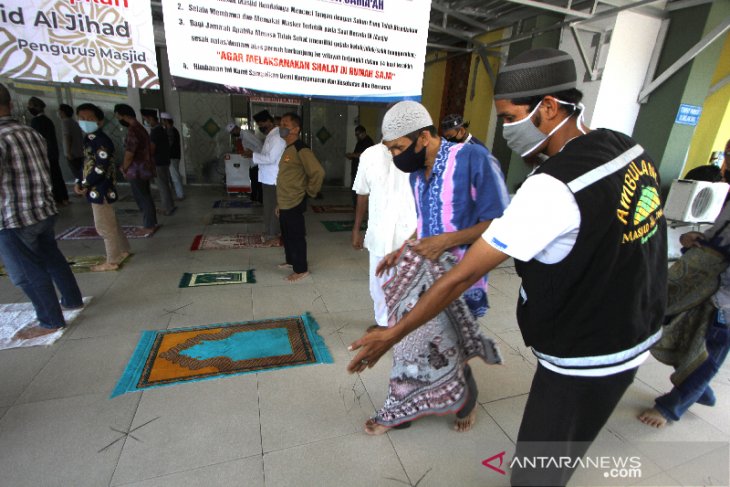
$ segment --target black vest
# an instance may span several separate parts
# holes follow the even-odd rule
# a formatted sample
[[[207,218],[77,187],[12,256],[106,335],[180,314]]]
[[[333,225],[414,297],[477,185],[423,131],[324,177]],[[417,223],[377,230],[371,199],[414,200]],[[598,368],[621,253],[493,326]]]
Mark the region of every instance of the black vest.
[[[537,355],[560,366],[593,368],[616,365],[634,358],[652,345],[660,328],[666,304],[667,274],[667,242],[666,223],[660,201],[658,175],[652,160],[636,142],[624,134],[600,128],[571,141],[561,152],[547,160],[536,172],[547,174],[565,183],[573,193],[581,214],[581,222],[576,242],[568,256],[556,264],[544,264],[533,259],[528,262],[516,261],[516,268],[523,282],[517,313],[518,322],[527,345],[534,347]],[[581,358],[586,360],[555,361],[552,357]]]

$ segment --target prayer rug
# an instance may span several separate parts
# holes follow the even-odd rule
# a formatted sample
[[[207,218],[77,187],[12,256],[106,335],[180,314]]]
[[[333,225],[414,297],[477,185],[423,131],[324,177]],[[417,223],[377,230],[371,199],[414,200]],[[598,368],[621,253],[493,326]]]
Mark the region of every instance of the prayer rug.
[[[91,267],[107,262],[105,256],[77,256],[75,257],[68,257],[67,260],[73,273],[80,273],[91,272]],[[0,266],[0,276],[4,276],[8,275],[4,267],[5,266]],[[120,263],[120,268],[123,264],[128,258]]]
[[[72,240],[95,239],[101,239],[102,237],[98,235],[94,226],[81,226],[79,227],[72,227],[63,232],[56,237],[59,240]],[[159,227],[159,225],[150,233],[145,233],[143,227],[135,226],[129,226],[125,225],[121,227],[127,239],[147,238],[151,237],[156,232]]]
[[[312,205],[311,207],[314,213],[354,213],[354,208],[349,205]]]
[[[344,220],[340,221],[321,221],[321,222],[329,232],[337,232],[352,231],[354,224],[354,220]],[[361,230],[366,230],[367,226],[364,221],[361,225]]]
[[[255,283],[254,271],[252,269],[240,271],[222,271],[199,273],[184,273],[179,284],[180,288],[204,286],[209,286],[233,284],[251,283]]]
[[[53,333],[35,338],[24,340],[13,338],[18,331],[27,326],[34,326],[38,324],[35,311],[31,303],[13,303],[11,304],[0,304],[0,350],[21,347],[26,347],[42,345],[50,345],[59,339],[68,328],[68,325],[73,322],[84,309],[66,310],[62,310],[67,326]],[[83,298],[85,306],[88,305],[92,298],[88,297]]]
[[[207,217],[207,224],[220,224],[263,223],[263,217],[259,214],[249,214],[235,213],[233,214],[217,214]]]
[[[275,247],[280,247],[283,245],[280,239],[262,242],[260,234],[235,234],[231,235],[197,235],[194,240],[191,246],[191,251],[200,250],[223,249],[258,248]]]
[[[252,202],[248,200],[219,200],[214,202],[213,208],[252,208]]]
[[[112,394],[112,398],[125,393],[168,385],[319,363],[334,363],[324,340],[316,333],[320,325],[308,314],[299,316],[257,321],[215,324],[196,327],[143,332],[135,351]]]

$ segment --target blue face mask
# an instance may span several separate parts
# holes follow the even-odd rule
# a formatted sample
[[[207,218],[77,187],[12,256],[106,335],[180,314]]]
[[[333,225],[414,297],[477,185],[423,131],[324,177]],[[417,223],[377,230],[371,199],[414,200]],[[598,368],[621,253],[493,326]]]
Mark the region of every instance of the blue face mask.
[[[78,122],[82,131],[87,134],[90,134],[94,132],[99,129],[99,126],[97,122],[91,121],[81,120]]]

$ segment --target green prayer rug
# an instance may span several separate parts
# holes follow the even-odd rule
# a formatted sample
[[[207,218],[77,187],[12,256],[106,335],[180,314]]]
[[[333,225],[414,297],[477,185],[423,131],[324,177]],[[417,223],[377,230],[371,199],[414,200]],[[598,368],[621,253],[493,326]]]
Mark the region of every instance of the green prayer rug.
[[[321,221],[321,222],[329,232],[337,232],[352,231],[354,224],[354,220],[340,220],[336,221]],[[364,221],[361,225],[361,230],[366,230],[367,226]]]
[[[303,315],[256,321],[215,324],[193,327],[143,332],[139,342],[123,374],[110,397],[115,397],[124,393],[187,382],[213,379],[228,376],[323,363],[333,363],[332,357],[323,339],[317,332],[319,326],[309,313]]]
[[[254,269],[249,270],[235,271],[221,271],[194,273],[184,273],[180,281],[179,286],[181,288],[205,286],[225,285],[230,284],[255,283]]]

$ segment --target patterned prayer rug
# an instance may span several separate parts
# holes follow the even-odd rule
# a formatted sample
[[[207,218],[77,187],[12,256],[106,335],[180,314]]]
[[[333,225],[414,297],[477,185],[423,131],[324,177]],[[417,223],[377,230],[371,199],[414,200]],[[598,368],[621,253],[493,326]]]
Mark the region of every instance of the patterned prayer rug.
[[[184,273],[179,284],[180,288],[204,286],[209,286],[248,283],[255,283],[254,271],[252,270],[234,271],[222,271],[199,273]]]
[[[91,272],[91,267],[107,262],[105,256],[77,256],[75,257],[67,257],[67,261],[71,267],[72,272],[79,273]],[[7,274],[4,266],[0,266],[0,276],[6,276]],[[123,264],[128,258],[120,263],[120,269]]]
[[[197,235],[194,240],[191,246],[191,251],[200,250],[223,249],[257,248],[280,247],[283,245],[280,239],[270,241],[262,242],[260,234],[235,234],[231,235]]]
[[[219,200],[214,202],[213,208],[252,208],[252,202],[248,200]]]
[[[309,313],[301,316],[246,322],[215,324],[196,327],[143,332],[137,347],[111,397],[115,397],[125,393],[184,382],[190,382],[228,376],[313,364],[334,362],[324,341],[317,333],[319,326]]]
[[[249,214],[235,213],[233,214],[216,214],[206,218],[207,224],[220,224],[263,223],[263,217],[259,214]]]
[[[340,221],[321,221],[321,222],[329,232],[337,232],[352,231],[354,224],[354,220],[344,220]],[[361,225],[361,230],[364,230],[368,227],[364,221]]]
[[[72,240],[95,239],[101,239],[96,230],[93,226],[82,226],[78,227],[72,227],[63,232],[55,237],[59,240]],[[125,225],[121,227],[127,239],[147,238],[151,237],[158,229],[160,226],[159,224],[152,232],[148,234],[144,232],[143,227],[135,226],[129,226]]]
[[[313,212],[318,213],[354,213],[354,208],[350,205],[311,205]]]
[[[31,303],[13,303],[11,304],[0,304],[0,350],[12,348],[43,345],[47,346],[52,344],[59,339],[68,328],[69,324],[74,321],[83,310],[83,308],[72,310],[62,310],[67,326],[53,333],[39,337],[24,340],[13,338],[18,331],[27,326],[36,326],[38,323],[35,311]],[[85,297],[83,299],[85,306],[91,301],[92,297]]]

